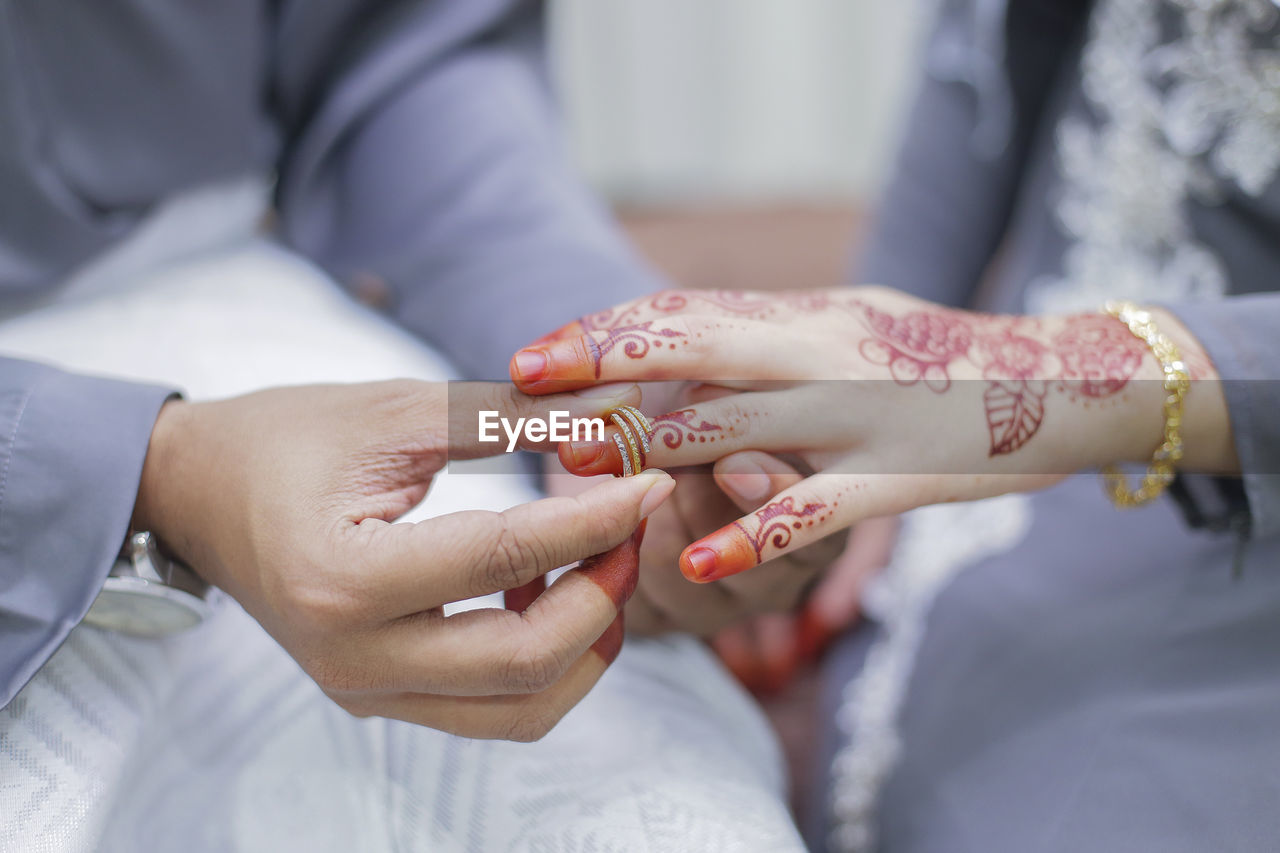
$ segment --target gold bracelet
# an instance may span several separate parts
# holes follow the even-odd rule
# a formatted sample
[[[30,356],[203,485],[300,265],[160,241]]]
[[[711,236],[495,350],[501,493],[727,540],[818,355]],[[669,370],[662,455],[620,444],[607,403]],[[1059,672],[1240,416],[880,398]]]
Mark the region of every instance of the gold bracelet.
[[[1125,323],[1131,333],[1145,342],[1161,366],[1164,375],[1163,386],[1166,393],[1163,406],[1164,424],[1162,444],[1156,449],[1138,488],[1131,490],[1124,473],[1115,465],[1104,466],[1101,470],[1104,486],[1112,502],[1119,508],[1137,507],[1149,503],[1162,494],[1175,477],[1175,465],[1183,458],[1183,442],[1181,430],[1186,395],[1190,387],[1190,375],[1177,347],[1169,337],[1159,331],[1149,312],[1128,301],[1108,301],[1104,307],[1105,313]]]

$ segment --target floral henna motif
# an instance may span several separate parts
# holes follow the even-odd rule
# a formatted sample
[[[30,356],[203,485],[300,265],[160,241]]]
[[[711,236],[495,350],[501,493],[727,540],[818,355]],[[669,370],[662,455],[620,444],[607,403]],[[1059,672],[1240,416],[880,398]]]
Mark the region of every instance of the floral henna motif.
[[[1012,327],[1007,325],[997,330],[979,336],[975,361],[982,365],[984,378],[994,381],[1044,379],[1046,372],[1046,361],[1050,349],[1034,339],[1014,332]]]
[[[1138,371],[1145,355],[1145,345],[1114,318],[1102,315],[1085,315],[1070,318],[1066,328],[1055,336],[1053,343],[1054,351],[1062,365],[1061,377],[1066,388],[1088,398],[1104,398],[1119,393]]]
[[[853,305],[874,337],[865,339],[859,345],[859,353],[871,364],[887,367],[896,383],[903,386],[911,386],[922,380],[932,391],[944,393],[950,386],[949,363],[967,354],[973,342],[973,331],[965,321],[942,312],[914,311],[899,318],[856,300]]]
[[[807,503],[800,509],[795,508],[795,497],[788,497],[779,501],[773,502],[754,513],[759,525],[754,535],[739,522],[733,522],[752,545],[758,562],[763,562],[763,552],[769,544],[778,549],[783,549],[789,544],[793,536],[793,531],[801,529],[806,523],[801,520],[816,515],[828,506],[821,502]],[[818,520],[822,520],[826,516],[820,516]]]
[[[690,442],[699,442],[716,441],[723,432],[723,427],[699,418],[698,424],[692,423],[697,411],[693,409],[684,409],[652,419],[653,429],[651,440],[657,440],[661,434],[661,441],[668,449],[675,450],[682,446],[686,440]]]

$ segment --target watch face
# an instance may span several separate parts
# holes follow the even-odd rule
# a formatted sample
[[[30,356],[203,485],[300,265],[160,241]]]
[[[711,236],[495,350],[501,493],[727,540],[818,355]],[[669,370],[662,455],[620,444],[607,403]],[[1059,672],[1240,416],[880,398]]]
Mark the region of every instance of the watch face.
[[[93,626],[138,636],[153,637],[166,635],[189,629],[203,621],[208,609],[207,603],[198,598],[175,588],[153,584],[137,579],[109,578],[83,620]]]

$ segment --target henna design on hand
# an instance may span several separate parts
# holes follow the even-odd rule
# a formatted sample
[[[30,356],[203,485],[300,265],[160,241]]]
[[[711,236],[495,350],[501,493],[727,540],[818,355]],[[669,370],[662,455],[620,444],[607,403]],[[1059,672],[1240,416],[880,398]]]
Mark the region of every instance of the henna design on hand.
[[[990,440],[989,457],[1012,453],[1027,443],[1036,433],[1044,421],[1045,403],[1049,388],[1047,381],[1037,378],[1045,375],[1048,348],[1032,338],[1015,332],[1012,324],[1002,323],[998,328],[977,338],[978,359],[984,364],[983,375],[990,383],[983,396],[984,407]]]
[[[972,329],[962,320],[939,311],[912,311],[899,319],[858,299],[850,304],[860,312],[861,318],[874,337],[865,339],[859,345],[859,353],[871,364],[888,367],[893,380],[901,386],[911,386],[922,380],[932,391],[943,393],[950,387],[949,363],[969,352],[973,339]]]
[[[758,564],[763,561],[763,553],[767,546],[771,545],[778,549],[783,549],[789,544],[793,536],[793,531],[801,529],[807,523],[802,520],[816,515],[827,508],[827,504],[819,502],[807,503],[797,510],[794,497],[789,497],[770,503],[754,513],[759,524],[754,535],[739,522],[734,523],[754,548]],[[826,516],[821,514],[816,521],[823,521]],[[811,519],[808,524],[813,525]]]
[[[685,311],[688,306],[688,297],[680,291],[667,290],[639,300],[582,317],[578,322],[584,331],[609,331],[631,323],[646,313],[653,312],[664,314],[671,314]]]
[[[606,331],[638,322],[643,317],[654,313],[666,315],[687,312],[695,302],[714,307],[716,314],[726,314],[736,317],[763,320],[776,316],[783,307],[802,313],[811,313],[825,310],[832,303],[827,294],[821,291],[792,291],[780,294],[761,294],[748,291],[722,290],[690,291],[665,290],[649,297],[580,318],[577,324],[585,331]]]
[[[1061,375],[1064,387],[1084,397],[1098,399],[1109,397],[1121,391],[1138,371],[1146,352],[1143,343],[1113,318],[1103,315],[1085,315],[1069,318],[1066,327],[1053,338],[1054,351],[1062,365]]]
[[[605,339],[598,342],[589,336],[585,339],[589,342],[596,378],[601,378],[603,358],[621,343],[625,355],[632,359],[642,359],[655,347],[667,346],[673,350],[678,345],[670,339],[687,338],[686,333],[670,328],[653,329],[654,320],[632,325],[619,327],[607,331]]]
[[[1007,381],[999,380],[991,381],[983,396],[990,441],[989,457],[1011,453],[1022,447],[1035,435],[1044,421],[1045,401],[1048,391],[1048,383],[1043,381],[1020,379]]]
[[[722,436],[711,433],[723,433],[724,427],[699,418],[699,422],[694,425],[693,420],[697,410],[690,408],[670,413],[652,419],[653,430],[651,440],[656,441],[661,434],[661,441],[668,449],[675,450],[679,448],[686,442],[714,442]]]
[[[1096,400],[1118,394],[1139,371],[1146,349],[1120,324],[1105,315],[1083,315],[1067,318],[1064,327],[1046,344],[1031,334],[1039,331],[1042,320],[970,314],[940,308],[912,311],[897,317],[855,298],[843,305],[860,319],[871,335],[860,342],[858,352],[872,365],[886,367],[897,384],[909,387],[921,381],[937,394],[950,390],[953,364],[962,359],[978,368],[988,385],[982,397],[992,457],[1015,452],[1032,439],[1044,423],[1047,396],[1054,382],[1070,395]]]

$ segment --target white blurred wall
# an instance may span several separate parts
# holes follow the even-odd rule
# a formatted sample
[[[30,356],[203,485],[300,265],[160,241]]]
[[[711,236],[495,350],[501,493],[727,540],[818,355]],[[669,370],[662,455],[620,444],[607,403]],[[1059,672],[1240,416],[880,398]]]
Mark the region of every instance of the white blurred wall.
[[[905,101],[914,85],[921,2],[911,0],[552,0],[553,42],[575,153],[591,181],[614,200],[629,202],[858,199],[874,192],[883,173]]]

